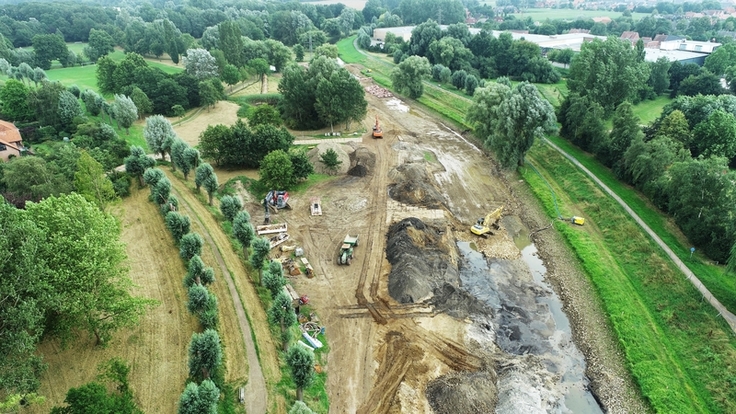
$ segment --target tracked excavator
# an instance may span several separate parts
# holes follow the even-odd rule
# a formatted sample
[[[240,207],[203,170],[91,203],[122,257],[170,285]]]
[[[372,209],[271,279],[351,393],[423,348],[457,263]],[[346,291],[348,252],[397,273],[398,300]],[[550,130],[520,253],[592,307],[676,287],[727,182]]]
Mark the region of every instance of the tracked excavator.
[[[492,232],[499,229],[499,221],[501,217],[503,209],[503,206],[496,209],[488,214],[483,218],[479,218],[476,223],[470,229],[472,233],[477,235],[486,237],[495,233]]]
[[[374,126],[373,127],[372,137],[375,138],[383,138],[383,134],[379,121],[377,114],[376,116],[376,121]]]

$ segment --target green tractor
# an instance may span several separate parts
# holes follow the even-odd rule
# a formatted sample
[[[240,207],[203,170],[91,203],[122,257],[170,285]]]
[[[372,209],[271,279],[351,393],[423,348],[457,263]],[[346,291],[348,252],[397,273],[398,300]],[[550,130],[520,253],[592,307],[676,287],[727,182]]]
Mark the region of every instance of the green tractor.
[[[358,246],[358,236],[354,236],[346,235],[346,236],[342,243],[337,261],[339,265],[350,265],[354,256],[354,248]]]

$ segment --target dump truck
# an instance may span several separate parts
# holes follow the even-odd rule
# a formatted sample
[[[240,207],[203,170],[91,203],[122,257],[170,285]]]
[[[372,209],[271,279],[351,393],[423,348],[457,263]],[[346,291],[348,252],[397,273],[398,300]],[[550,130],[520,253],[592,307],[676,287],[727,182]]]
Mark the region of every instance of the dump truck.
[[[381,127],[379,121],[377,114],[375,118],[376,121],[374,127],[373,125],[373,130],[372,134],[373,138],[383,138],[383,135]]]
[[[484,217],[478,219],[476,223],[469,230],[474,234],[485,237],[493,234],[493,231],[499,229],[499,221],[501,217],[503,209],[503,205],[488,214]]]
[[[341,245],[338,257],[338,264],[343,265],[350,265],[354,256],[354,248],[358,246],[358,236],[352,236],[348,234],[344,239]]]

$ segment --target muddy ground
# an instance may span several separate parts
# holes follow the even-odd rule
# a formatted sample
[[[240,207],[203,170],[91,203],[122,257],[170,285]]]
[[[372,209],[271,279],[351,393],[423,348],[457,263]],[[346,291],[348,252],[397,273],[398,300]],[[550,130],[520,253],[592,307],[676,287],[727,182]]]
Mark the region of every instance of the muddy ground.
[[[387,413],[460,412],[452,407],[469,407],[467,412],[489,412],[492,406],[502,412],[564,412],[559,374],[549,371],[557,364],[534,355],[535,347],[501,349],[493,340],[499,332],[523,332],[507,322],[525,312],[521,307],[504,322],[501,311],[469,294],[458,275],[465,265],[456,241],[470,242],[491,261],[502,261],[508,286],[515,285],[514,272],[524,273],[520,303],[533,306],[536,297],[553,294],[550,289],[535,287],[529,269],[521,265],[521,250],[513,240],[549,224],[516,175],[504,176],[490,158],[460,135],[431,116],[394,99],[381,99],[368,94],[369,112],[363,126],[368,132],[376,114],[381,120],[385,138],[376,140],[366,133],[361,144],[338,145],[351,164],[334,179],[316,185],[305,194],[291,194],[291,209],[270,217],[273,222],[288,222],[291,238],[303,247],[316,277],[293,276],[292,281],[299,293],[308,295],[326,329],[331,350],[327,367],[331,412]],[[559,238],[549,231],[537,233],[535,240],[548,271],[547,278],[564,301],[576,344],[589,362],[586,373],[596,397],[608,412],[636,412],[643,411],[594,293]],[[501,229],[489,239],[478,239],[467,230],[476,220],[502,204],[505,210]],[[346,234],[357,234],[361,239],[351,266],[337,266],[338,248]],[[323,216],[310,216],[310,198],[321,197]],[[263,219],[263,211],[257,203],[246,205],[256,223]],[[544,321],[529,331],[547,332],[550,321]],[[371,80],[360,78],[365,87]],[[274,248],[273,258],[281,254]]]

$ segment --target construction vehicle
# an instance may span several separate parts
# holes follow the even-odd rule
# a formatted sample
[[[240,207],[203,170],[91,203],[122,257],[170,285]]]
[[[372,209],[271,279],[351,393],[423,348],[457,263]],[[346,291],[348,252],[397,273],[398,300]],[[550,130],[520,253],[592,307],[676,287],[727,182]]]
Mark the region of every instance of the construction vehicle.
[[[377,114],[375,118],[376,120],[375,124],[373,127],[372,137],[375,138],[383,138],[383,134],[379,121]]]
[[[354,256],[354,248],[358,246],[358,236],[354,236],[346,235],[342,243],[338,257],[338,264],[343,265],[350,265]]]
[[[320,198],[316,197],[313,197],[310,202],[311,211],[311,215],[313,216],[322,215],[321,203]]]
[[[571,223],[581,226],[583,226],[585,222],[585,219],[582,217],[578,216],[574,216],[570,218]]]
[[[502,205],[487,215],[483,218],[479,218],[476,223],[470,229],[472,233],[477,235],[486,237],[488,235],[492,235],[494,230],[499,230],[499,221],[501,217],[503,209]]]
[[[273,190],[268,193],[264,199],[264,204],[274,210],[283,209],[292,209],[288,202],[289,198],[289,193],[286,191],[281,191]]]

